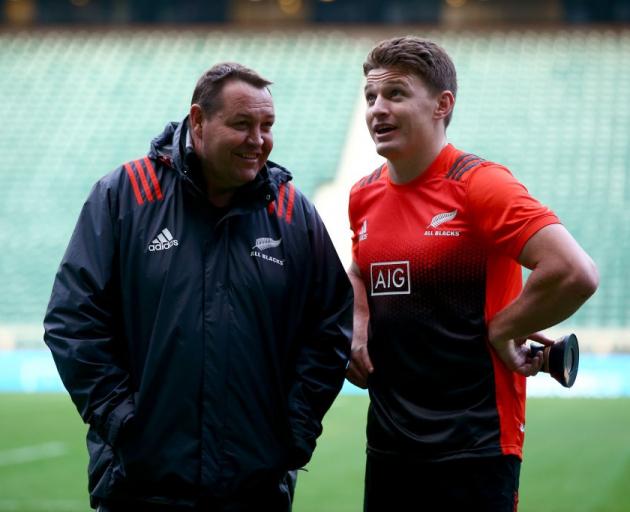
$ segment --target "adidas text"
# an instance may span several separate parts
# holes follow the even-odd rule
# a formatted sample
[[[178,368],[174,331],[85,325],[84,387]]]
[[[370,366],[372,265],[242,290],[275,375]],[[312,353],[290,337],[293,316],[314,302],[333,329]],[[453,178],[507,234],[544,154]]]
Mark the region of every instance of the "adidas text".
[[[149,251],[153,252],[154,251],[160,251],[169,249],[174,246],[178,246],[178,241],[176,240],[172,240],[172,241],[153,243],[148,246]]]
[[[178,246],[178,240],[175,239],[168,229],[169,228],[164,228],[151,242],[148,246],[148,250],[151,252],[167,250],[174,246]]]

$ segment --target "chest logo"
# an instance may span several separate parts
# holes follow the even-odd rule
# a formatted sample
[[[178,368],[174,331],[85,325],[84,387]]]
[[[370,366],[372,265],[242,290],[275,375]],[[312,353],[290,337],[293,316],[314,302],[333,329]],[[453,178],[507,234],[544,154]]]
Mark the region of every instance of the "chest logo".
[[[261,238],[257,238],[255,244],[252,248],[252,250],[265,251],[266,249],[278,247],[282,241],[281,239],[275,240],[269,237],[265,237]]]
[[[366,219],[365,218],[358,233],[358,240],[361,241],[367,239],[368,235],[367,229],[368,227],[368,220]]]
[[[173,247],[178,246],[178,240],[176,240],[168,229],[169,228],[164,228],[151,242],[148,246],[148,250],[151,252],[167,250]]]
[[[282,239],[280,238],[276,240],[270,237],[262,237],[256,239],[255,243],[250,253],[250,256],[262,259],[270,262],[280,266],[284,266],[284,260],[279,259],[270,255],[264,253],[263,251],[274,248],[278,247],[282,244]]]
[[[424,232],[424,236],[460,236],[460,231],[456,230],[444,230],[436,229],[441,225],[453,220],[457,215],[458,211],[456,209],[450,212],[439,213],[433,217]]]
[[[370,264],[371,296],[388,295],[402,295],[411,293],[410,284],[410,266],[409,261],[396,261],[392,262],[381,262]]]

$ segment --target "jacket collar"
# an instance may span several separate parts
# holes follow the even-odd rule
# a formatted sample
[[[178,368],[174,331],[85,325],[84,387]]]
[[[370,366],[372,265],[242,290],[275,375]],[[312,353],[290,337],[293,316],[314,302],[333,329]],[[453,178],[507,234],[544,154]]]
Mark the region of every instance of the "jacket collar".
[[[166,125],[162,133],[153,139],[150,146],[149,157],[157,159],[175,171],[191,185],[197,192],[205,197],[203,180],[199,160],[193,149],[188,127],[188,115],[180,123],[172,122]],[[235,195],[233,207],[249,207],[266,206],[277,198],[280,185],[292,180],[292,175],[288,170],[272,161],[268,160],[253,181],[239,188]]]

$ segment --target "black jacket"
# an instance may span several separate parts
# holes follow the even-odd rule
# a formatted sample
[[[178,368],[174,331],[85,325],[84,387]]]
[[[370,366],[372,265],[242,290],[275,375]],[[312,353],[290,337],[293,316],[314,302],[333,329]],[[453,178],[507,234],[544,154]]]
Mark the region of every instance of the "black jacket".
[[[148,157],[124,165],[97,182],[84,206],[59,269],[44,323],[45,337],[63,381],[84,421],[88,423],[89,487],[93,504],[103,498],[136,499],[166,503],[191,504],[205,496],[231,496],[308,463],[321,429],[321,421],[342,386],[350,345],[352,316],[352,289],[324,226],[313,205],[290,183],[291,174],[269,161],[254,181],[240,188],[230,208],[219,212],[209,204],[198,181],[194,153],[184,145],[187,122],[170,124],[152,143]]]

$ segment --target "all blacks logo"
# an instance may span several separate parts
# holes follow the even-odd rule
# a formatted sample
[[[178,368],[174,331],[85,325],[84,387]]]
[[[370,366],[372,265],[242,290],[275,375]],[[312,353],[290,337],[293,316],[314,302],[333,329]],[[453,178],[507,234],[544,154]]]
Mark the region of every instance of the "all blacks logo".
[[[410,294],[410,270],[409,261],[397,261],[393,262],[386,262],[372,263],[370,267],[371,279],[371,296],[388,295],[395,295]]]

